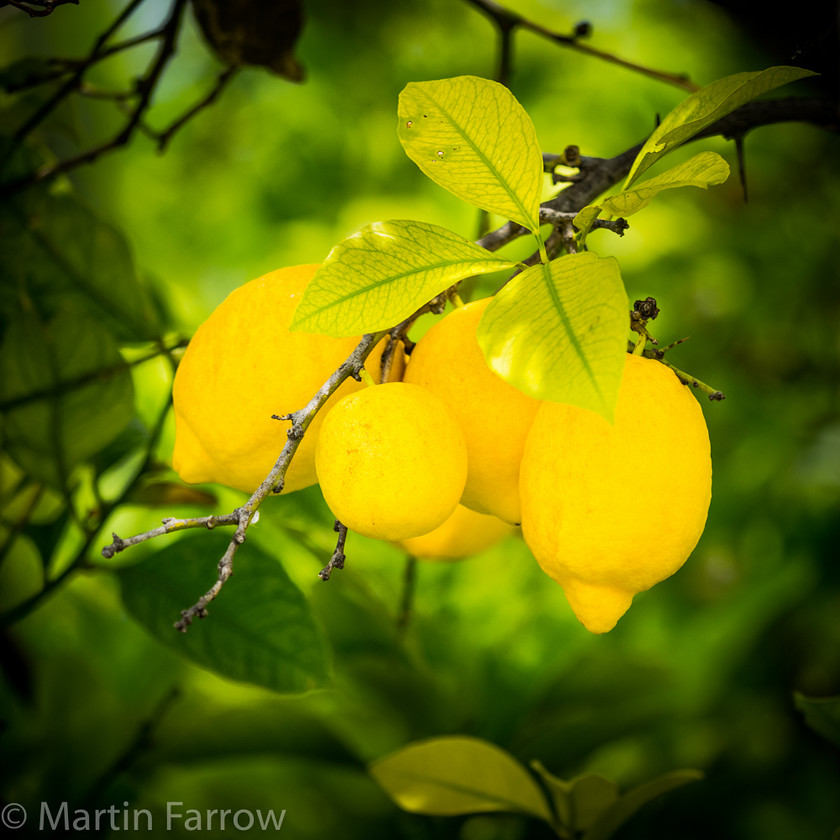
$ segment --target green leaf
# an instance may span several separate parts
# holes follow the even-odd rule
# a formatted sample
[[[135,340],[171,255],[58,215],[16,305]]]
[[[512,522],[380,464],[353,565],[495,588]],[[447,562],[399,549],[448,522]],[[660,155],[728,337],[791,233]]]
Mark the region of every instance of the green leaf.
[[[326,684],[328,674],[327,651],[322,632],[315,622],[305,598],[289,578],[280,563],[249,542],[242,546],[235,557],[236,571],[209,607],[207,620],[192,625],[186,634],[179,634],[173,626],[181,611],[197,601],[216,581],[217,564],[228,546],[233,530],[222,533],[193,533],[178,539],[144,562],[118,572],[125,607],[157,640],[199,665],[230,679],[253,683],[281,693],[300,693]]]
[[[670,791],[689,783],[701,780],[704,776],[700,771],[688,769],[668,773],[635,788],[623,795],[620,799],[598,818],[585,835],[583,840],[607,840],[624,823],[650,801]]]
[[[490,367],[503,378],[533,398],[573,404],[597,412],[612,422],[624,365],[628,331],[628,303],[617,261],[613,258],[600,259],[592,251],[560,257],[547,265],[532,266],[515,277],[499,292],[488,306],[479,325],[477,337]]]
[[[577,230],[578,241],[583,242],[590,231],[592,226],[603,210],[602,205],[587,205],[579,211],[573,220],[573,224]]]
[[[116,229],[102,222],[70,195],[49,196],[37,210],[25,214],[11,203],[0,209],[0,252],[9,257],[0,268],[0,282],[10,289],[19,289],[19,296],[37,300],[42,313],[48,317],[71,306],[84,311],[101,322],[102,326],[120,339],[134,341],[157,339],[159,332],[158,318],[145,287],[141,286],[127,242]],[[8,302],[0,300],[0,314],[10,317]]]
[[[508,753],[492,744],[470,737],[452,736],[416,742],[369,765],[370,773],[400,807],[414,813],[445,816],[489,812],[509,812],[529,815],[551,823],[552,815],[541,789],[525,768]]]
[[[655,177],[646,180],[634,188],[626,190],[603,201],[602,206],[605,211],[614,215],[624,217],[632,215],[647,206],[654,196],[664,190],[687,186],[693,186],[705,189],[709,186],[722,183],[728,178],[730,170],[727,162],[717,153],[708,151],[701,153]]]
[[[535,232],[539,229],[538,216],[543,177],[542,158],[534,127],[528,115],[507,88],[498,83],[474,76],[462,76],[451,79],[407,84],[399,99],[399,138],[408,156],[428,177],[463,200],[512,220]]]
[[[625,189],[661,157],[684,143],[702,130],[746,103],[771,90],[797,80],[817,74],[810,71],[795,67],[777,66],[762,71],[738,73],[713,82],[692,94],[667,115],[648,139],[634,161],[625,183]]]
[[[531,766],[542,778],[552,796],[556,811],[561,822],[568,830],[570,834],[575,836],[580,832],[587,830],[604,812],[615,804],[619,798],[618,785],[596,774],[585,774],[566,782],[547,771],[540,762],[534,761]]]
[[[73,467],[88,460],[114,440],[131,419],[134,413],[133,388],[131,376],[113,338],[100,323],[71,308],[45,323],[33,313],[22,313],[8,326],[0,350],[0,411],[3,415],[3,435],[8,454],[32,476],[54,487],[64,487]]]
[[[498,257],[463,237],[441,227],[420,222],[398,220],[374,223],[334,247],[307,287],[293,319],[291,329],[342,337],[374,332],[392,327],[407,318],[434,297],[462,278],[514,267],[515,263]]]
[[[840,697],[814,698],[795,692],[794,697],[796,707],[803,715],[808,726],[816,732],[840,748]]]

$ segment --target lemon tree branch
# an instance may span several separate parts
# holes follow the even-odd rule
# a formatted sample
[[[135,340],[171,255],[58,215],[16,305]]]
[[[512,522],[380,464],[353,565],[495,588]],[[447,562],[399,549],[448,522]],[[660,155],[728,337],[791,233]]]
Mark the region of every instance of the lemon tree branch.
[[[327,400],[349,376],[358,377],[367,357],[386,332],[365,335],[350,355],[333,373],[302,409],[277,419],[290,419],[293,425],[287,432],[287,440],[273,468],[245,504],[228,514],[184,519],[166,518],[159,527],[126,539],[120,538],[116,533],[112,534],[112,542],[101,550],[102,555],[107,559],[132,546],[154,538],[186,529],[201,528],[211,529],[221,526],[235,526],[236,529],[224,554],[219,561],[217,579],[211,587],[194,605],[182,611],[181,618],[174,627],[184,633],[194,619],[206,617],[208,604],[215,599],[225,583],[233,573],[233,560],[240,545],[245,542],[247,530],[262,503],[270,494],[282,492],[286,472],[307,428]]]

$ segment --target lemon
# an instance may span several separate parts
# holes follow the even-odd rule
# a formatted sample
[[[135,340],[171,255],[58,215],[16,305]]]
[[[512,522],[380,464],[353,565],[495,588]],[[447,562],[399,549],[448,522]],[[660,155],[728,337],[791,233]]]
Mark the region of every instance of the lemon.
[[[425,534],[441,525],[455,509],[462,493],[467,473],[467,452],[463,434],[443,402],[428,391],[416,385],[394,382],[370,387],[341,399],[328,413],[321,427],[316,450],[317,475],[325,500],[336,518],[351,530],[369,537],[390,540],[400,540]]]
[[[233,291],[196,331],[177,370],[173,390],[176,435],[172,463],[183,480],[190,483],[217,482],[249,493],[254,491],[268,475],[285,444],[291,423],[270,418],[302,409],[359,342],[359,338],[335,338],[289,331],[291,320],[303,291],[319,266],[312,264],[279,269],[249,282]],[[306,432],[286,474],[284,493],[317,483],[314,461],[315,444],[324,413],[345,395],[365,386],[348,379],[326,403]],[[380,347],[367,360],[372,377],[378,378]]]
[[[620,389],[614,426],[590,411],[559,403],[543,403],[532,425],[521,466],[522,531],[526,542],[544,571],[562,586],[575,615],[592,633],[608,632],[629,607],[634,595],[675,573],[691,554],[703,531],[711,498],[711,462],[708,432],[700,406],[689,389],[666,366],[654,360],[628,354]]]
[[[519,470],[526,437],[540,404],[503,380],[489,368],[475,336],[478,324],[491,298],[486,298],[468,304],[455,310],[436,323],[418,342],[409,360],[404,377],[404,381],[423,386],[441,398],[452,412],[465,434],[469,457],[469,469],[462,504],[479,512],[494,515],[513,525],[520,521]]]
[[[395,544],[409,555],[424,560],[455,560],[471,556],[488,549],[516,530],[513,526],[494,516],[479,513],[459,504],[445,522],[427,534],[399,541]]]

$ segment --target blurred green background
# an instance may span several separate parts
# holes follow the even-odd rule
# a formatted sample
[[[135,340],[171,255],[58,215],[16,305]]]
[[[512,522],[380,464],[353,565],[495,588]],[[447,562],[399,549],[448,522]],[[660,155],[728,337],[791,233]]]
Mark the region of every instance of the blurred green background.
[[[592,770],[629,787],[676,768],[700,768],[706,777],[646,807],[616,838],[828,839],[840,825],[840,750],[807,726],[793,698],[840,695],[840,412],[840,263],[837,256],[840,171],[837,136],[800,123],[760,128],[745,139],[749,200],[745,204],[737,177],[709,191],[669,191],[636,218],[623,239],[593,233],[590,248],[619,258],[630,299],[654,295],[663,311],[653,331],[664,343],[691,336],[670,358],[727,394],[726,402],[703,404],[713,446],[714,496],[706,533],[680,573],[639,597],[612,633],[596,638],[576,622],[558,588],[515,538],[461,564],[420,564],[408,628],[398,629],[406,560],[392,547],[350,536],[347,568],[323,585],[316,576],[334,548],[333,521],[316,488],[266,502],[228,587],[248,587],[249,551],[282,567],[311,603],[314,633],[331,662],[328,685],[291,697],[201,668],[181,653],[200,647],[229,592],[225,590],[206,621],[162,643],[136,620],[138,600],[172,620],[214,580],[218,543],[203,533],[148,542],[106,561],[98,554],[113,530],[124,536],[154,528],[162,517],[228,512],[245,497],[222,488],[181,489],[171,469],[170,367],[157,342],[173,348],[235,287],[276,267],[323,260],[332,245],[376,219],[409,218],[441,224],[475,239],[479,213],[426,180],[402,152],[395,132],[397,95],[408,81],[497,73],[497,33],[469,3],[305,0],[306,24],[295,50],[308,75],[298,86],[260,69],[240,71],[218,102],[189,121],[162,156],[145,136],[54,183],[48,201],[67,200],[51,241],[72,252],[80,226],[129,245],[95,252],[110,265],[134,266],[149,311],[131,308],[139,326],[118,314],[65,339],[135,360],[126,397],[109,392],[89,426],[110,443],[58,477],[36,450],[10,447],[2,460],[0,754],[0,803],[19,802],[33,815],[41,801],[160,810],[171,800],[190,808],[285,808],[287,838],[548,838],[545,826],[514,817],[429,818],[401,813],[367,775],[364,764],[417,739],[456,733],[484,738],[565,778]],[[592,47],[705,84],[726,74],[789,62],[794,38],[773,40],[769,20],[738,21],[725,7],[708,2],[509,0],[509,7],[563,33],[585,18],[593,23]],[[516,38],[510,87],[531,115],[546,153],[574,143],[587,155],[614,156],[639,141],[686,93],[675,87],[522,32]],[[3,375],[40,363],[27,335],[28,318],[80,311],[34,281],[43,259],[37,239],[14,232],[29,193],[3,207]],[[123,4],[91,0],[34,20],[12,7],[0,8],[0,50],[6,65],[23,56],[82,57]],[[157,92],[147,122],[162,129],[204,95],[222,66],[208,51],[188,10],[175,58]],[[124,119],[113,102],[74,97],[38,129],[36,154],[63,158],[111,136]],[[198,570],[202,584],[184,599],[138,591],[149,578],[111,570],[161,560]],[[125,86],[150,60],[150,43],[101,63],[90,78],[107,89]],[[3,134],[11,134],[49,90],[43,86],[0,98]],[[160,24],[166,4],[146,1],[121,33],[130,38]],[[783,95],[834,95],[836,77],[785,88]],[[691,146],[718,150],[735,167],[734,145],[719,138]],[[44,579],[57,579],[70,564],[74,571],[41,598]],[[255,649],[266,641],[239,615]],[[141,479],[120,496],[149,453]],[[667,505],[667,487],[648,491]],[[0,432],[12,440],[10,412]]]

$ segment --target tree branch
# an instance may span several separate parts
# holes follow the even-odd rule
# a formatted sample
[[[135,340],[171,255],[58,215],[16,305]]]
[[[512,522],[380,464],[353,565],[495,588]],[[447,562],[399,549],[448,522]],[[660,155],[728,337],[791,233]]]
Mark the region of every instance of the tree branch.
[[[549,29],[502,6],[492,0],[465,0],[490,18],[499,31],[501,40],[500,63],[497,80],[506,85],[510,74],[512,45],[512,34],[517,27],[523,28],[551,41],[559,46],[572,49],[580,53],[585,54],[692,92],[699,88],[683,74],[675,74],[646,67],[611,54],[582,44],[580,39],[591,34],[591,26],[587,23],[579,23],[571,35],[565,35]]]

